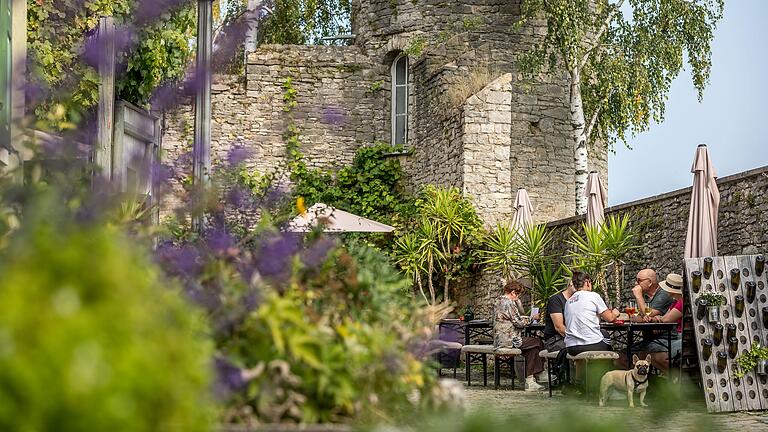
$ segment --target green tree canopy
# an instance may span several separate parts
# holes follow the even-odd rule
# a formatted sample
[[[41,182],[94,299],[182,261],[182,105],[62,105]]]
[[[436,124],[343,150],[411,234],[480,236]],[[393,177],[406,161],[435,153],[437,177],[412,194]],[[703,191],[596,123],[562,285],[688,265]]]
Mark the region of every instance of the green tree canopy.
[[[530,76],[543,72],[566,72],[570,83],[570,113],[575,152],[576,174],[576,213],[586,212],[586,200],[583,195],[589,169],[587,163],[587,144],[599,141],[612,146],[617,140],[626,141],[627,134],[633,135],[648,129],[652,121],[663,122],[666,101],[672,81],[681,72],[686,59],[700,100],[709,78],[711,62],[711,44],[717,22],[722,18],[724,0],[620,0],[613,2],[606,0],[524,0],[521,24],[545,19],[548,34],[521,58],[521,68]]]
[[[263,43],[294,44],[321,43],[321,37],[336,35],[349,32],[351,0],[274,0],[274,6],[270,15],[264,24],[263,31]]]

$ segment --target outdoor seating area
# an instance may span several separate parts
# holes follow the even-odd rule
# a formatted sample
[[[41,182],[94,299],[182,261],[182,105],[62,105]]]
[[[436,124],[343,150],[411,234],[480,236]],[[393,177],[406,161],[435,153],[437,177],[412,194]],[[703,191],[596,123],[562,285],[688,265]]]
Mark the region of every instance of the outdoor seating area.
[[[348,432],[643,431],[768,430],[768,170],[765,59],[761,49],[768,40],[768,2],[759,0],[34,0],[0,0],[0,333],[0,432]]]

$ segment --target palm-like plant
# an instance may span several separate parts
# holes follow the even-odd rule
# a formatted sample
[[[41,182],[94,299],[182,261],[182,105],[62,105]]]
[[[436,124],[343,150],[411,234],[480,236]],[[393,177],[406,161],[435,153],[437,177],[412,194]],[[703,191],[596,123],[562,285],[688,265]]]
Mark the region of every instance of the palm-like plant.
[[[457,262],[462,250],[467,244],[469,237],[475,236],[482,229],[482,223],[470,201],[464,198],[459,190],[455,188],[439,188],[432,185],[427,185],[418,204],[422,210],[422,216],[428,219],[433,226],[436,236],[438,248],[443,259],[441,263],[444,280],[444,301],[448,301],[450,297],[450,280],[454,279],[459,271],[459,266]]]
[[[519,245],[519,237],[517,231],[508,224],[504,223],[497,223],[489,234],[485,237],[483,242],[485,247],[480,253],[481,259],[481,263],[486,264],[490,270],[500,272],[505,279],[509,279],[518,270],[517,266],[520,261],[518,253],[520,248]]]
[[[606,277],[606,270],[609,266],[613,267],[614,278],[615,302],[621,301],[621,285],[623,281],[623,275],[624,259],[630,251],[637,248],[633,243],[635,237],[629,228],[629,216],[625,215],[621,217],[610,215],[607,221],[598,226],[588,226],[582,223],[583,237],[571,228],[571,237],[568,243],[573,247],[569,254],[573,267],[585,271],[595,279],[595,290],[607,294],[608,289]]]
[[[423,288],[421,275],[424,270],[421,259],[420,240],[416,233],[407,233],[395,239],[393,254],[394,262],[405,272],[407,276],[413,280],[426,303],[430,303]]]
[[[603,244],[603,252],[608,262],[613,268],[615,297],[617,301],[620,301],[621,293],[621,288],[624,278],[624,258],[633,250],[640,247],[634,244],[635,235],[631,230],[629,226],[629,215],[625,214],[622,216],[610,215],[604,224],[601,231]]]
[[[551,296],[561,291],[567,283],[567,278],[564,277],[563,271],[563,267],[555,265],[551,260],[545,259],[536,264],[535,268],[531,273],[531,277],[533,286],[532,293],[532,300],[534,304],[543,309]]]
[[[593,279],[595,292],[604,293],[605,287],[605,270],[608,264],[605,252],[601,226],[589,226],[583,223],[582,228],[584,235],[581,235],[573,229],[570,229],[571,237],[567,242],[572,248],[568,255],[571,259],[572,267],[583,271],[590,275]]]

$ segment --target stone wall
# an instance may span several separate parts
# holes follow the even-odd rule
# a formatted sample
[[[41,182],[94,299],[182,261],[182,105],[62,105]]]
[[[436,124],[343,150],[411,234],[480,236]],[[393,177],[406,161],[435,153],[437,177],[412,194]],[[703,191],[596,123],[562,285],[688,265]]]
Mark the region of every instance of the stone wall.
[[[350,163],[358,147],[380,140],[388,141],[390,132],[385,119],[389,111],[389,88],[383,81],[389,82],[389,68],[383,65],[371,63],[357,47],[290,46],[268,45],[261,47],[248,58],[245,79],[223,75],[215,76],[212,88],[212,160],[214,167],[226,160],[228,152],[236,146],[246,146],[251,153],[246,165],[258,172],[264,173],[275,169],[284,158],[286,150],[283,136],[292,117],[299,131],[302,151],[309,166],[331,168]],[[163,141],[164,161],[176,167],[179,172],[191,173],[189,153],[192,149],[194,117],[192,100],[172,112],[166,113]],[[292,79],[291,87],[295,89],[297,105],[290,114],[285,111],[286,78]],[[178,190],[183,179],[175,178],[173,185]]]
[[[628,258],[624,278],[624,285],[627,290],[633,286],[636,272],[644,268],[655,268],[661,279],[671,272],[681,273],[690,202],[691,187],[608,208],[605,215],[618,215],[629,214],[631,227],[637,236],[637,244],[642,247]],[[718,232],[718,251],[720,256],[764,253],[768,252],[768,166],[719,179],[718,184],[721,196]],[[573,217],[548,224],[554,231],[555,247],[553,253],[561,257],[568,249],[569,228],[579,229],[584,217]]]
[[[463,193],[471,198],[480,217],[489,225],[502,221],[509,221],[512,217],[513,194],[511,180],[510,154],[511,132],[510,128],[511,110],[511,74],[505,74],[488,85],[482,90],[469,98],[464,104],[463,175]]]

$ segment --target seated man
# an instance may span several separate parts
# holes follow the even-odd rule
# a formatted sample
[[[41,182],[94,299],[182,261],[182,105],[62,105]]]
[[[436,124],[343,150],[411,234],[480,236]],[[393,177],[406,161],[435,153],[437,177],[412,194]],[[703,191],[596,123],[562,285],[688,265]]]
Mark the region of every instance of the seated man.
[[[682,345],[683,293],[682,295],[683,280],[680,274],[670,273],[660,285],[661,289],[670,294],[674,302],[663,315],[647,316],[642,318],[644,322],[678,323],[676,330],[672,335],[670,354],[668,352],[667,347],[658,340],[654,340],[647,343],[641,348],[642,352],[651,354],[652,360],[652,365],[663,372],[668,372],[669,360],[669,355],[674,358],[681,353]]]
[[[661,289],[657,279],[657,275],[655,271],[651,269],[645,269],[638,272],[636,279],[636,284],[632,289],[632,293],[636,301],[638,313],[641,317],[647,315],[651,317],[664,314],[674,302],[672,298],[665,290]],[[649,308],[651,313],[646,313]]]
[[[587,274],[581,271],[573,271],[572,283],[576,291],[567,301],[564,310],[566,332],[564,340],[567,352],[573,356],[588,351],[608,351],[613,350],[605,339],[600,327],[600,318],[611,323],[620,315],[617,309],[609,310],[604,301],[599,294],[593,292],[591,280]]]
[[[561,373],[563,367],[567,365],[565,353],[565,344],[564,339],[566,332],[564,313],[565,304],[575,291],[572,281],[569,279],[566,289],[550,297],[547,302],[545,318],[544,339],[544,346],[547,351],[552,352],[560,351],[560,354],[554,362],[554,366],[553,375],[559,379],[562,378]]]

